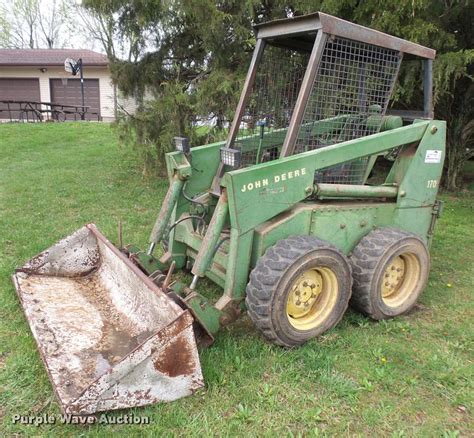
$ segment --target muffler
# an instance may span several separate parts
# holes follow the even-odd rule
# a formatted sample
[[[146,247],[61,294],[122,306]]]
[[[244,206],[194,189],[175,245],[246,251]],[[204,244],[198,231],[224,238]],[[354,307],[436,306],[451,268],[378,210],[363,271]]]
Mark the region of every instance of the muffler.
[[[13,280],[22,306],[63,412],[68,414],[85,415],[97,412],[172,401],[191,394],[204,385],[193,327],[193,318],[188,310],[184,310],[175,302],[99,232],[93,224],[89,224],[35,257],[14,273]]]

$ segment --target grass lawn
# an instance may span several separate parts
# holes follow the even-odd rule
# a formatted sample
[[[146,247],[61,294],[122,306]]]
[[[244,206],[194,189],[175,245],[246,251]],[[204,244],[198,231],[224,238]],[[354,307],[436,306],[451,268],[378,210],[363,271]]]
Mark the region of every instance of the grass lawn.
[[[439,220],[432,250],[432,268],[429,284],[416,311],[404,317],[377,324],[350,310],[336,329],[298,349],[286,350],[264,343],[246,316],[221,332],[213,346],[200,353],[206,388],[195,395],[175,402],[123,412],[150,416],[149,426],[97,425],[86,427],[57,424],[38,427],[12,424],[12,415],[58,415],[59,411],[49,381],[10,280],[14,268],[86,223],[94,221],[105,235],[116,241],[117,221],[122,219],[125,241],[145,246],[152,225],[167,187],[167,181],[144,181],[129,158],[118,146],[113,128],[107,125],[63,123],[35,125],[0,125],[0,401],[1,435],[76,435],[107,436],[111,433],[161,435],[246,435],[323,436],[327,435],[442,436],[468,436],[473,432],[473,298],[474,260],[473,191],[440,196],[446,202],[443,217]]]

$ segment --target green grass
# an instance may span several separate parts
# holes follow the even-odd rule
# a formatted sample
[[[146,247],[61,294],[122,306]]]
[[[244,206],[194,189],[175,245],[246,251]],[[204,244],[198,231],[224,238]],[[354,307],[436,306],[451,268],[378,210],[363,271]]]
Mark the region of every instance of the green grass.
[[[137,415],[149,415],[152,424],[145,426],[65,426],[60,424],[37,427],[11,424],[12,415],[59,415],[59,409],[10,279],[14,268],[87,222],[93,221],[115,242],[118,220],[123,221],[125,241],[145,245],[152,224],[167,187],[167,181],[143,181],[135,163],[118,146],[113,128],[107,125],[66,123],[50,125],[0,125],[0,399],[1,435],[82,435],[103,436],[120,433],[134,435],[249,435],[322,436],[326,435],[445,436],[469,435],[473,429],[473,294],[474,262],[473,191],[440,196],[446,202],[443,217],[439,220],[432,250],[432,269],[429,284],[416,311],[404,317],[377,324],[350,310],[338,327],[319,339],[295,350],[286,350],[264,343],[246,316],[222,331],[213,346],[200,353],[207,388],[195,395],[172,403],[131,410]]]

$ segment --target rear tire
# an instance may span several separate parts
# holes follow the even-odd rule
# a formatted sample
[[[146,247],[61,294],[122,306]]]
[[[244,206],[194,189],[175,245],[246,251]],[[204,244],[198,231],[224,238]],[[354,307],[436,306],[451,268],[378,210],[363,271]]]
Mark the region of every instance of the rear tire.
[[[371,232],[363,238],[355,248],[350,258],[354,280],[354,287],[350,305],[375,320],[388,319],[406,313],[413,307],[427,283],[430,263],[428,250],[424,242],[417,235],[404,231],[391,228],[381,228]]]
[[[276,344],[288,347],[299,345],[329,330],[339,322],[348,306],[352,283],[351,268],[347,257],[336,248],[328,243],[311,236],[292,236],[278,242],[266,251],[265,255],[259,259],[251,274],[247,289],[246,303],[249,315],[255,325],[266,339]]]

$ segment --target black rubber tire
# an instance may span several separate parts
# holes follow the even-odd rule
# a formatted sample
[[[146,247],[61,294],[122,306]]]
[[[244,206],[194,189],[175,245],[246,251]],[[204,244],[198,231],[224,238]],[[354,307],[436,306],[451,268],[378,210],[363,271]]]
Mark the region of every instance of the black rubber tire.
[[[415,304],[426,285],[428,279],[430,264],[429,252],[425,244],[417,235],[394,228],[382,228],[372,231],[360,240],[350,256],[354,280],[353,292],[350,304],[354,308],[376,320],[388,319],[408,312]],[[390,306],[385,303],[382,297],[381,289],[384,273],[391,260],[396,256],[405,253],[414,254],[420,265],[420,275],[405,301],[400,306]]]
[[[291,236],[278,242],[267,250],[265,254],[258,261],[250,276],[249,282],[246,289],[246,304],[249,315],[254,324],[267,340],[275,344],[287,347],[291,347],[302,344],[334,327],[341,319],[348,306],[352,284],[352,279],[350,262],[342,252],[327,242],[318,239],[312,236]],[[338,295],[336,303],[328,317],[318,326],[309,330],[299,330],[292,326],[289,321],[286,309],[287,300],[293,283],[301,273],[313,267],[326,267],[331,269],[336,276],[338,287]]]

